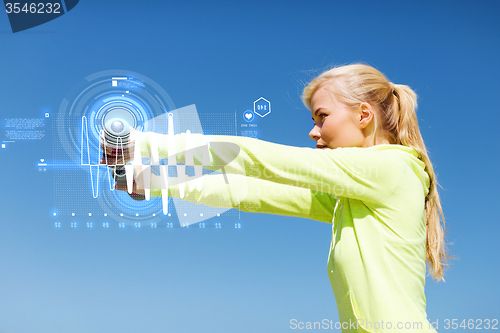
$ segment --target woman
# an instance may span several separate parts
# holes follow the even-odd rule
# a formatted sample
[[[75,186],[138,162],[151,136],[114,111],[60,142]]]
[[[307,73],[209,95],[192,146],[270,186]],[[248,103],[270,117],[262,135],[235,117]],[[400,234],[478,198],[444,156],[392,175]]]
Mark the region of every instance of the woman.
[[[244,137],[215,136],[204,137],[210,143],[231,142],[238,146],[238,158],[233,159],[236,153],[227,147],[216,149],[212,143],[210,151],[212,166],[225,165],[226,181],[219,175],[204,177],[201,191],[193,181],[169,187],[168,195],[212,206],[232,207],[245,211],[304,217],[331,223],[333,228],[328,265],[328,273],[338,306],[340,322],[343,332],[385,332],[395,330],[411,332],[434,332],[427,320],[424,288],[427,262],[430,271],[436,280],[442,280],[444,262],[447,258],[444,239],[444,219],[437,190],[438,184],[419,129],[416,114],[416,95],[408,86],[392,84],[375,68],[360,63],[336,68],[325,72],[310,82],[303,92],[303,103],[311,110],[314,126],[309,135],[316,143],[317,150],[281,145]],[[151,156],[151,147],[159,147],[160,158],[168,157],[166,136],[150,133],[134,133],[143,156]],[[186,134],[176,135],[175,152],[185,152]],[[134,192],[141,192],[140,182],[136,180]],[[184,153],[177,155],[177,162],[185,162]],[[151,195],[161,195],[161,190],[152,190]],[[193,135],[189,140],[204,140],[199,136]],[[194,161],[202,161],[203,157],[194,155]],[[117,185],[118,190],[126,190],[126,186]],[[237,188],[247,188],[244,194]]]

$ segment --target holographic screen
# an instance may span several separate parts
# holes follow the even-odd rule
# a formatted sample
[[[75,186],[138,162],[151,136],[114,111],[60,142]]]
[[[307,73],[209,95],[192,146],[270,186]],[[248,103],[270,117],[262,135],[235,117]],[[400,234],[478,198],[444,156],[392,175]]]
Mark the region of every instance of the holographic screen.
[[[70,216],[76,220],[88,224],[91,219],[111,218],[120,222],[133,225],[138,223],[173,224],[177,219],[182,227],[225,214],[231,215],[230,207],[211,207],[182,200],[186,182],[196,182],[196,191],[203,191],[203,177],[219,176],[228,186],[221,186],[220,192],[230,191],[230,177],[220,177],[224,170],[211,170],[210,143],[205,140],[190,143],[189,136],[200,138],[206,132],[224,135],[234,135],[236,131],[235,113],[199,114],[194,104],[177,109],[169,95],[154,81],[140,74],[121,70],[112,70],[97,73],[87,77],[62,101],[55,124],[57,134],[54,144],[54,214]],[[133,177],[142,176],[146,193],[143,198],[134,197],[127,192],[115,190],[114,185],[117,180],[117,165],[108,166],[100,163],[102,156],[101,139],[106,123],[114,119],[120,119],[139,132],[153,132],[169,137],[169,152],[175,151],[175,134],[186,133],[187,138],[185,163],[176,162],[175,154],[169,154],[168,158],[159,158],[156,148],[151,149],[151,156],[141,156],[134,152],[134,159],[124,167],[121,175],[130,185]],[[168,185],[178,185],[181,198],[168,198]],[[199,149],[203,155],[202,163],[194,164],[190,152]],[[238,182],[238,196],[247,192],[244,183]],[[155,197],[150,195],[150,189],[161,190],[161,196]],[[220,193],[225,198],[232,193]],[[118,145],[126,144],[119,138]]]

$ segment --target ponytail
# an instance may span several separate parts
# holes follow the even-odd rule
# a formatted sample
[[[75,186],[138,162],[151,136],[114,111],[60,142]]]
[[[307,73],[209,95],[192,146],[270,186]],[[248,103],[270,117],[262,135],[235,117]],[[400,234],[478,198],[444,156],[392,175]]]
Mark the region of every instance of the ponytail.
[[[419,157],[425,164],[425,169],[429,177],[430,183],[429,192],[425,200],[426,242],[426,259],[429,270],[435,280],[443,280],[444,267],[450,257],[447,253],[445,239],[445,221],[437,189],[438,183],[422,137],[419,128],[416,114],[417,102],[417,97],[415,93],[409,86],[390,83],[385,76],[373,67],[361,64],[354,64],[346,66],[337,67],[325,72],[316,78],[304,89],[303,98],[304,104],[310,109],[311,99],[315,92],[326,83],[333,86],[332,92],[336,95],[337,99],[346,105],[356,109],[362,102],[367,102],[374,106],[378,106],[379,112],[375,119],[375,131],[372,144],[375,146],[379,129],[391,144],[397,144],[414,148],[418,153]]]
[[[405,85],[391,84],[393,87],[394,100],[393,109],[393,117],[397,117],[398,129],[395,143],[414,148],[419,153],[419,157],[425,164],[430,182],[429,192],[425,200],[426,242],[426,255],[428,268],[435,280],[443,280],[444,267],[451,257],[447,255],[446,244],[444,240],[445,226],[445,220],[437,188],[438,184],[435,173],[419,129],[416,113],[417,102],[416,101],[416,95],[411,88]]]

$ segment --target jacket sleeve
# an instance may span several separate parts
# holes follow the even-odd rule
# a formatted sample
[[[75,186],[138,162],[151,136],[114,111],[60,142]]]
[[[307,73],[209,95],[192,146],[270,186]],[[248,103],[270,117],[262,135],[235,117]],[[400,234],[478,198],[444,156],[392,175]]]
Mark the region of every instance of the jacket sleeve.
[[[210,166],[205,163],[204,167],[214,170],[220,170],[225,173],[248,176],[269,182],[328,194],[334,197],[346,197],[374,203],[380,202],[395,190],[403,175],[404,165],[399,157],[373,149],[356,147],[348,148],[327,149],[323,150],[288,146],[245,137],[190,134],[190,147],[203,145],[205,142],[209,142]],[[168,135],[147,133],[140,138],[141,155],[150,154],[152,140],[154,140],[161,158],[168,158]],[[170,143],[170,147],[175,147],[176,162],[186,163],[186,133],[175,135],[175,144]],[[201,164],[206,158],[201,150],[192,150],[194,164]]]
[[[168,187],[168,193],[170,197],[178,198],[199,204],[204,204],[211,207],[234,208],[244,212],[273,214],[277,215],[307,218],[323,222],[331,223],[333,218],[333,212],[336,200],[331,195],[303,188],[285,185],[245,176],[233,174],[206,174],[201,177],[202,184],[199,191],[196,179]],[[162,195],[160,190],[153,190],[150,195],[155,196]],[[180,193],[180,187],[183,187],[183,197]]]

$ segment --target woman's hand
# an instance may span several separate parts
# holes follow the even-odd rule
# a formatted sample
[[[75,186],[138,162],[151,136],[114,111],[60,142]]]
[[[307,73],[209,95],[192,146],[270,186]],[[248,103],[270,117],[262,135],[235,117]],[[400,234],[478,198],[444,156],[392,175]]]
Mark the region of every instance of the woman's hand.
[[[135,178],[133,181],[133,185],[131,194],[134,195],[145,195],[145,191],[143,187],[142,188],[143,183],[142,174],[140,174],[137,180]],[[119,182],[117,181],[114,186],[115,189],[121,191],[127,192],[128,191],[126,182]]]
[[[127,141],[122,144],[116,144],[116,143],[107,141],[105,137],[104,131],[101,132],[100,144],[103,152],[102,158],[100,161],[101,164],[105,164],[109,166],[120,166],[126,164],[133,159],[135,145],[137,136],[139,132],[131,128],[130,131],[130,135]]]

